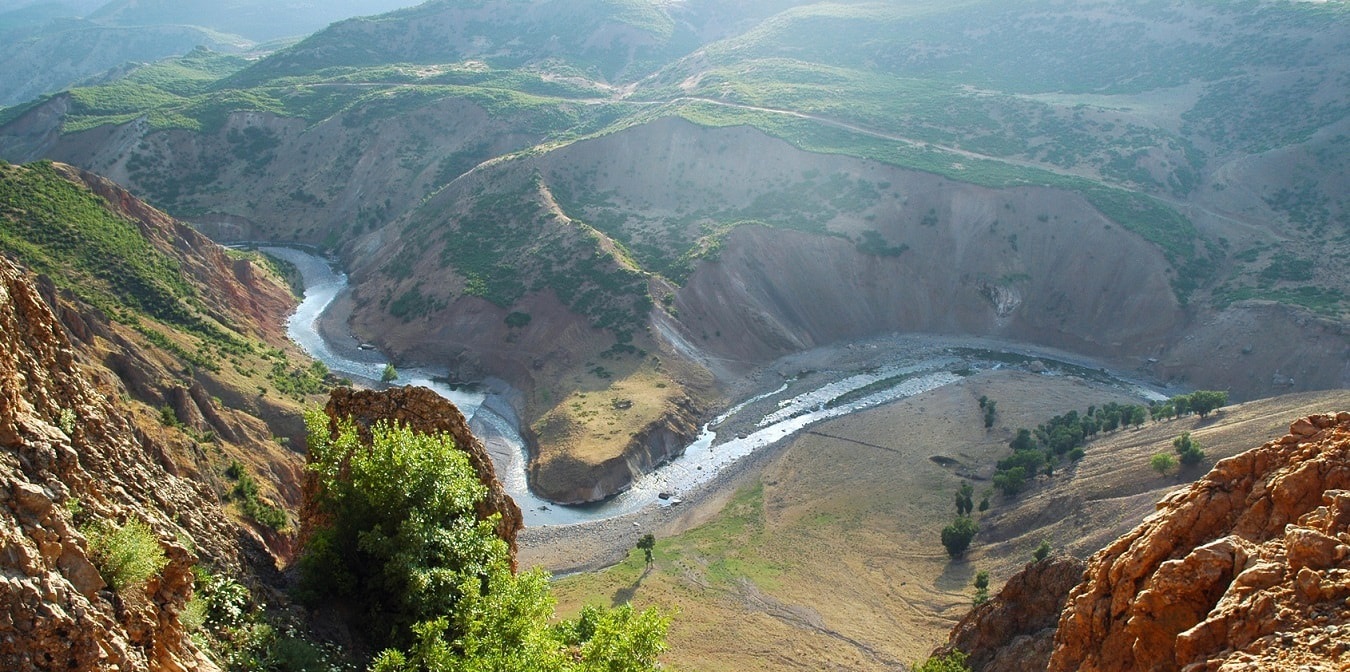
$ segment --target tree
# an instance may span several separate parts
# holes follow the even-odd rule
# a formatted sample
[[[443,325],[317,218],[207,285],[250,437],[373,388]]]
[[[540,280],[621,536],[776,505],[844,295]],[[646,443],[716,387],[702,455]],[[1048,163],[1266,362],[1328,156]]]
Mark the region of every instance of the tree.
[[[1190,396],[1190,407],[1195,412],[1203,419],[1211,412],[1228,404],[1228,393],[1225,391],[1209,391],[1201,390],[1192,393]]]
[[[998,489],[1006,496],[1012,496],[1017,494],[1024,487],[1026,478],[1027,470],[1021,466],[1017,466],[1006,470],[1001,470],[997,472],[993,478],[993,485]]]
[[[1177,417],[1189,414],[1192,411],[1191,406],[1191,399],[1189,395],[1180,395],[1173,397],[1170,401]]]
[[[1052,550],[1051,545],[1048,540],[1043,539],[1033,553],[1034,560],[1038,562],[1043,560],[1049,555]]]
[[[398,379],[398,372],[392,363],[387,363],[384,368],[381,378],[381,382],[388,383]]]
[[[629,607],[583,612],[581,619],[550,625],[554,615],[547,574],[537,569],[518,575],[512,574],[507,544],[495,534],[496,516],[480,521],[474,509],[486,493],[465,453],[456,449],[450,435],[429,435],[382,423],[372,426],[369,443],[363,442],[352,422],[343,423],[331,434],[326,416],[316,411],[305,415],[310,439],[310,468],[317,482],[314,504],[322,523],[313,530],[301,556],[302,597],[336,599],[364,608],[363,622],[389,628],[364,630],[383,651],[370,667],[379,672],[445,672],[464,670],[537,670],[549,672],[645,672],[656,669],[656,657],[663,649],[668,619],[652,608],[639,612]]]
[[[955,496],[955,502],[958,515],[963,516],[969,515],[974,510],[973,499],[973,488],[969,482],[963,481]]]
[[[1169,471],[1175,467],[1177,463],[1176,459],[1170,454],[1163,452],[1152,455],[1150,462],[1150,467],[1161,475],[1165,475]]]
[[[991,400],[990,400],[981,407],[984,409],[984,428],[990,428],[993,426],[996,414],[996,402]]]
[[[978,527],[971,517],[963,516],[958,516],[954,522],[943,529],[941,535],[941,540],[951,558],[956,559],[962,557],[969,546],[973,538],[978,531]]]
[[[647,565],[653,564],[653,551],[655,547],[656,540],[653,534],[647,533],[637,541],[636,548],[644,551],[645,555],[645,561]]]
[[[1141,405],[1134,405],[1129,407],[1130,409],[1130,424],[1134,425],[1137,428],[1141,427],[1146,421],[1148,416],[1147,409]]]
[[[1204,460],[1205,455],[1198,440],[1193,439],[1189,432],[1185,432],[1174,439],[1173,444],[1175,450],[1179,455],[1181,464],[1187,466],[1193,466],[1200,463]]]
[[[978,606],[988,601],[989,597],[989,572],[986,570],[979,570],[974,579],[974,586],[976,590],[973,600],[973,605]]]

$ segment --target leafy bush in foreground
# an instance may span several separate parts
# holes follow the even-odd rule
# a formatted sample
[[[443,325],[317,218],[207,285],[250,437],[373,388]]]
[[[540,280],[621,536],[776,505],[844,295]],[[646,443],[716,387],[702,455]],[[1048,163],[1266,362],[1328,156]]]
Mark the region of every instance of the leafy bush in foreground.
[[[146,524],[135,519],[118,528],[104,522],[84,529],[90,548],[91,558],[103,579],[114,591],[121,592],[127,588],[143,584],[167,565],[168,560],[155,534]]]
[[[384,424],[375,425],[369,445],[361,441],[352,423],[344,424],[335,436],[329,433],[327,417],[316,411],[307,415],[312,469],[320,485],[316,503],[327,524],[313,532],[301,562],[304,592],[310,601],[334,597],[367,608],[362,621],[377,645],[387,647],[375,660],[371,669],[383,672],[459,670],[503,670],[640,672],[656,669],[656,658],[663,650],[668,619],[652,608],[639,612],[627,606],[612,610],[587,609],[576,620],[550,625],[555,611],[545,572],[536,569],[517,576],[511,570],[507,544],[494,534],[495,517],[479,521],[473,507],[487,494],[467,458],[448,435],[428,435]],[[371,631],[371,624],[384,624],[389,630]]]

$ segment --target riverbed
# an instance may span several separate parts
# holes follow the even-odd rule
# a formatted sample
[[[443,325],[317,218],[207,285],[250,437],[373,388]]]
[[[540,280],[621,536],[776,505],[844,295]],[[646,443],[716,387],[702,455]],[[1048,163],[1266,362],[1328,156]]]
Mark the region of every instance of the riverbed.
[[[1143,398],[1164,398],[1159,391],[1104,371],[1094,363],[1066,353],[984,339],[922,335],[896,335],[822,348],[787,356],[746,379],[746,397],[706,424],[682,455],[637,480],[629,489],[601,503],[569,507],[545,501],[530,490],[527,477],[528,458],[515,413],[507,398],[515,392],[499,380],[476,390],[447,385],[448,371],[402,366],[392,384],[428,387],[458,405],[490,453],[504,487],[522,509],[527,527],[578,526],[623,518],[641,528],[655,516],[666,520],[681,513],[672,509],[688,505],[736,477],[756,455],[815,424],[949,385],[982,370],[1049,362],[1046,375],[1087,375],[1115,381]],[[262,251],[295,265],[303,278],[304,299],[288,323],[288,335],[329,369],[364,386],[379,388],[388,359],[373,348],[359,343],[349,334],[321,328],[323,314],[347,286],[347,277],[322,258],[294,248],[266,247]]]

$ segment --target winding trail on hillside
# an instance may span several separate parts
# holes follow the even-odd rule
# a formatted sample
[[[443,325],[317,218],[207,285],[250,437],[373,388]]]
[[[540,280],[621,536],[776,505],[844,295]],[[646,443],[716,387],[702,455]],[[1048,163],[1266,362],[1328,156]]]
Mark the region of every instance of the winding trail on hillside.
[[[785,116],[800,119],[878,139],[902,144],[920,149],[937,151],[967,159],[994,162],[1027,169],[1038,170],[1064,177],[1088,180],[1102,185],[1145,195],[1167,204],[1192,219],[1199,213],[1274,241],[1289,240],[1254,218],[1231,212],[1221,212],[1203,204],[1166,194],[1144,191],[1134,187],[1110,181],[1094,171],[1079,171],[1031,160],[985,154],[953,146],[891,133],[840,119],[794,110],[741,103],[700,96],[681,96],[669,99],[644,99],[618,95],[612,97],[580,98],[561,98],[560,100],[580,105],[623,104],[646,107],[695,102],[733,109]],[[413,88],[421,85],[415,82],[391,81],[363,81],[359,82],[326,82],[308,85],[313,88],[377,88]]]
[[[834,118],[793,110],[752,105],[696,96],[686,96],[667,101],[625,101],[637,104],[659,104],[685,102],[697,102],[737,109],[793,117],[875,138],[904,144],[915,148],[936,150],[969,159],[996,162],[1028,169],[1039,170],[1061,176],[1088,180],[1105,186],[1133,192],[1151,197],[1180,210],[1198,212],[1248,230],[1268,236],[1275,240],[1287,240],[1251,218],[1242,217],[1233,213],[1221,213],[1201,204],[1167,195],[1142,191],[1133,187],[1112,182],[1093,172],[1080,172],[1049,164],[1022,159],[984,154],[956,147],[908,137],[882,131]]]

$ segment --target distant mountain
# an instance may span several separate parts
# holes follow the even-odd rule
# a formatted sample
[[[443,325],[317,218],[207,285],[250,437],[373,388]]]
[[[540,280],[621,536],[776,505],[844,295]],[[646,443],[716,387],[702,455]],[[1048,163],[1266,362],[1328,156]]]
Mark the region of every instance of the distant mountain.
[[[200,46],[221,52],[240,52],[252,46],[248,40],[192,26],[171,25],[131,27],[107,26],[80,19],[62,19],[44,25],[41,29],[13,42],[0,51],[0,105],[17,104],[132,64],[156,61],[167,57],[185,54]]]
[[[379,14],[416,4],[418,0],[285,0],[280,2],[263,0],[113,0],[88,15],[88,19],[102,24],[122,26],[185,25],[208,27],[216,31],[239,35],[257,42],[306,35],[349,17]]]
[[[0,106],[14,105],[113,71],[111,77],[126,71],[129,64],[152,62],[186,53],[199,46],[222,52],[239,53],[266,42],[287,38],[299,38],[332,23],[356,15],[380,13],[412,4],[415,0],[352,0],[322,3],[304,2],[277,3],[256,1],[214,2],[150,2],[139,0],[120,0],[109,3],[9,3],[0,6],[0,69]]]

